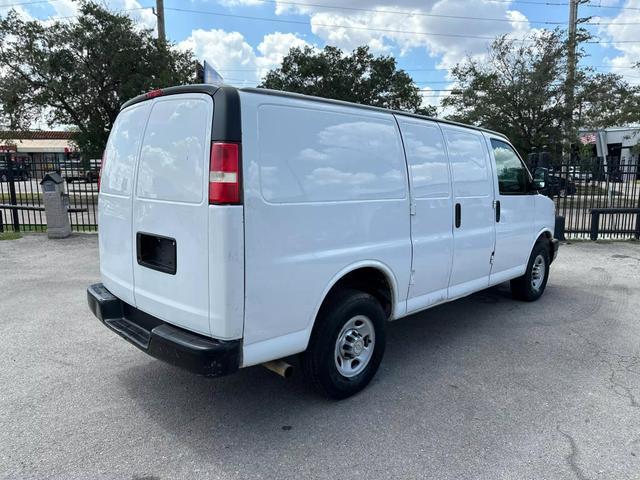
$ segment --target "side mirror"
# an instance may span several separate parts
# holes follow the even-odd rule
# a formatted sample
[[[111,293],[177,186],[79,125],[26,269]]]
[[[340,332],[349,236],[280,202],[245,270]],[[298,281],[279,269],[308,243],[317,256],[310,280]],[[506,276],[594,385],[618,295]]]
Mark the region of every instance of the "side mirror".
[[[535,190],[541,191],[545,189],[546,186],[547,170],[546,168],[538,167],[533,170],[533,177],[532,188]]]

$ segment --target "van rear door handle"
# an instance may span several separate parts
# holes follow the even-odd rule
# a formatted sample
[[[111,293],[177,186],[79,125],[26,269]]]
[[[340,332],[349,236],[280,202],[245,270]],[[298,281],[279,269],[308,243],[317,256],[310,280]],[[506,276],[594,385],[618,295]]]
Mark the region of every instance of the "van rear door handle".
[[[498,199],[495,203],[495,214],[496,222],[500,222],[501,206],[500,202]]]
[[[458,228],[460,227],[461,223],[461,207],[460,203],[456,203],[455,208],[455,227]]]

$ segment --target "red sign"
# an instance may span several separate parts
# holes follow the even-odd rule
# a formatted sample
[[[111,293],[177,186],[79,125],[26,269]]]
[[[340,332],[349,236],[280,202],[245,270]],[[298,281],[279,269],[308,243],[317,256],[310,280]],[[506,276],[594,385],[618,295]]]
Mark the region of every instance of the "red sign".
[[[16,145],[4,145],[0,144],[0,152],[17,152],[17,148]]]

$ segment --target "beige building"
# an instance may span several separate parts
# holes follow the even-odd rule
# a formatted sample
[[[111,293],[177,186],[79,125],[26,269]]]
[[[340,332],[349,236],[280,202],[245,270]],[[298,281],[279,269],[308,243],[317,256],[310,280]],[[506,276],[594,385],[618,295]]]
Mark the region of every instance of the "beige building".
[[[79,158],[79,154],[76,150],[71,140],[72,132],[64,131],[37,131],[15,132],[0,131],[0,156],[10,154],[18,172],[28,172],[32,178],[41,178],[44,172],[58,170],[71,160]]]

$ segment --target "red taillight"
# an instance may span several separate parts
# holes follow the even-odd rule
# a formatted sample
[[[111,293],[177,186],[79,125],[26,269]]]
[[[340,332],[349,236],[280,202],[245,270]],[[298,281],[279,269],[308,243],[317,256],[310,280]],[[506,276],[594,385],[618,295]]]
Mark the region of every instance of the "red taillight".
[[[103,154],[100,165],[98,173],[98,177],[97,184],[98,192],[100,192],[101,184],[101,178],[103,170],[105,165],[106,157],[106,150]]]
[[[240,182],[239,159],[239,145],[232,143],[213,142],[211,148],[209,181],[209,204],[240,204]]]
[[[146,93],[145,96],[148,100],[149,99],[164,95],[162,89],[156,89]]]

